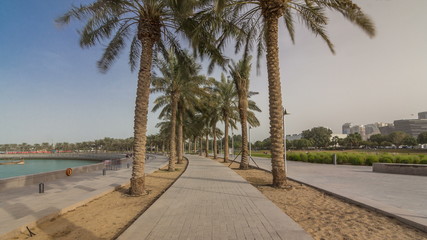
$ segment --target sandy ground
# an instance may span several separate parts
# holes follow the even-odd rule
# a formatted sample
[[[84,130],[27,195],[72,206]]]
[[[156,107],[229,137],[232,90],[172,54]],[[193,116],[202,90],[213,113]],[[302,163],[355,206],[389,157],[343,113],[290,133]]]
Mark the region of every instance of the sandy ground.
[[[290,189],[276,189],[271,187],[272,179],[271,173],[257,169],[243,170],[238,169],[239,165],[234,162],[231,168],[253,185],[285,212],[289,216],[306,230],[315,239],[322,240],[331,239],[335,240],[342,239],[378,240],[391,239],[397,239],[401,240],[408,239],[427,239],[427,234],[404,224],[394,219],[366,209],[362,208],[326,194],[308,186],[291,181],[288,182],[293,187]]]
[[[0,240],[7,239],[59,239],[63,240],[68,239],[91,240],[98,239],[113,239],[119,235],[125,228],[139,216],[175,181],[185,168],[186,162],[183,164],[176,164],[177,171],[171,172],[166,171],[167,168],[158,171],[146,176],[146,187],[148,194],[140,197],[131,197],[127,194],[129,186],[123,188],[103,196],[85,205],[54,219],[40,224],[36,227],[30,230],[38,235],[29,238],[28,232],[17,234],[0,236]]]

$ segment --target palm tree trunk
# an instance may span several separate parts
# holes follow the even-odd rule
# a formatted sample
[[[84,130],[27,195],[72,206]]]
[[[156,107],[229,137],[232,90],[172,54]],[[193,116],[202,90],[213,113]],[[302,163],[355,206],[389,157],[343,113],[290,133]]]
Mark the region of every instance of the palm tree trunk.
[[[145,194],[145,174],[144,170],[145,166],[146,150],[146,143],[147,121],[150,87],[151,73],[153,50],[154,41],[149,38],[142,38],[141,42],[143,49],[140,60],[140,69],[138,75],[138,82],[135,105],[134,128],[134,157],[132,171],[132,176],[130,180],[130,194],[134,196]]]
[[[266,34],[267,56],[268,81],[269,97],[270,132],[271,144],[273,186],[279,188],[286,185],[286,175],[284,163],[284,152],[283,123],[283,113],[279,64],[278,33],[278,16],[272,14],[270,17],[264,16],[267,28]]]
[[[248,142],[247,121],[247,114],[248,102],[247,97],[246,90],[242,90],[244,91],[238,91],[240,92],[239,97],[239,111],[241,123],[242,131],[242,145],[241,156],[240,169],[244,169],[245,170],[249,168],[248,149]]]
[[[213,134],[213,154],[215,161],[217,158],[217,146],[216,131],[216,123],[214,123],[212,128]]]
[[[194,146],[193,147],[194,151],[193,151],[196,155],[197,149],[197,138],[198,137],[194,136]]]
[[[228,162],[229,152],[229,146],[228,142],[229,143],[228,139],[229,121],[227,114],[224,118],[225,126],[225,134],[224,151],[224,162]]]
[[[178,144],[177,151],[178,149],[177,156],[178,154],[178,159],[177,163],[180,164],[183,162],[183,110],[184,109],[180,108],[178,113],[179,117],[178,122]]]
[[[210,156],[208,154],[208,144],[209,146],[208,132],[206,135],[205,146],[206,144],[205,149],[205,157],[206,157]]]
[[[204,137],[200,136],[200,143],[199,156],[202,156],[203,146],[203,138]]]
[[[176,153],[176,117],[177,111],[178,97],[174,94],[173,93],[171,97],[172,99],[172,104],[171,123],[171,127],[170,146],[170,155],[169,162],[168,171],[172,172],[175,171]]]

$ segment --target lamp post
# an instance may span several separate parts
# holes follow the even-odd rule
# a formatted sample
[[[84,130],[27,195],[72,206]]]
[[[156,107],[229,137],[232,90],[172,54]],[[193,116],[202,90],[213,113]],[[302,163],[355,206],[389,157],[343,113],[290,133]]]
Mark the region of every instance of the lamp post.
[[[285,172],[286,176],[287,174],[287,167],[286,150],[287,150],[286,145],[286,133],[285,116],[288,115],[289,115],[289,112],[288,114],[286,110],[283,106],[283,122],[284,138],[284,156]]]
[[[249,126],[249,132],[248,130],[249,135],[248,133],[249,141],[249,156],[251,160],[251,139],[250,134],[251,126]]]

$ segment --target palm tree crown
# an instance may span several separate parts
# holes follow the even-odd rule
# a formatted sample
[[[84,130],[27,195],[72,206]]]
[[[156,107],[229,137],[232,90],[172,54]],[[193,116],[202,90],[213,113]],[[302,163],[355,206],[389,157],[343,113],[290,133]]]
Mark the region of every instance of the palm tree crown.
[[[150,0],[97,0],[90,4],[74,7],[56,21],[61,24],[68,24],[72,18],[86,22],[80,33],[80,46],[85,47],[90,47],[108,40],[109,42],[98,64],[99,69],[105,73],[125,47],[128,40],[130,41],[129,62],[131,70],[139,69],[134,120],[134,158],[130,191],[132,195],[142,195],[145,191],[145,182],[144,167],[145,163],[147,120],[150,81],[153,56],[158,52],[167,53],[167,49],[172,48],[176,53],[181,51],[177,37],[177,30],[184,33],[185,28],[181,28],[181,21],[191,15],[198,1]]]

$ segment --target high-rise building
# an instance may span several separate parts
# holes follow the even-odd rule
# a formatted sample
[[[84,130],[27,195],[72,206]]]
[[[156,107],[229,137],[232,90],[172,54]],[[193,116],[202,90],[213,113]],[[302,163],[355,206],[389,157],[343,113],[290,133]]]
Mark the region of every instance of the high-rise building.
[[[414,119],[398,120],[394,121],[395,131],[401,131],[413,136],[413,137],[417,137],[420,133],[425,132],[427,132],[427,112],[421,112],[419,113],[418,114],[418,119]]]
[[[342,134],[347,134],[347,135],[351,133],[351,131],[352,123],[346,123],[342,125]]]
[[[422,112],[418,113],[418,119],[427,119],[427,110],[426,112]]]
[[[366,133],[365,125],[355,125],[353,126],[352,126],[350,130],[350,134],[354,134],[356,133],[360,134],[363,140],[367,140]]]

